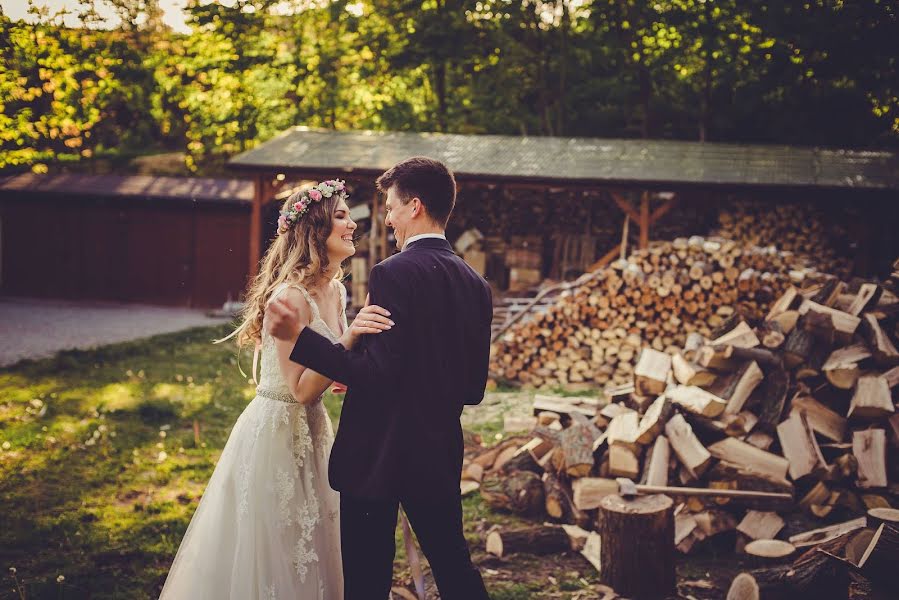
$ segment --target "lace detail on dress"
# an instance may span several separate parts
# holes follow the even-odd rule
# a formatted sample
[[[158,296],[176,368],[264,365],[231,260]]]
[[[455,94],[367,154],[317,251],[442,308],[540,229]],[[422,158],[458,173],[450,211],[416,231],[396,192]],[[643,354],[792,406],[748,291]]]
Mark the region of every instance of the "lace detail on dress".
[[[237,477],[238,492],[239,498],[238,515],[239,519],[248,513],[248,502],[250,482],[250,476],[251,470],[248,460],[244,460],[240,465]]]
[[[279,516],[279,525],[282,527],[289,527],[293,522],[290,509],[290,503],[295,494],[295,477],[291,476],[286,470],[279,468],[276,477],[276,482],[278,498]]]

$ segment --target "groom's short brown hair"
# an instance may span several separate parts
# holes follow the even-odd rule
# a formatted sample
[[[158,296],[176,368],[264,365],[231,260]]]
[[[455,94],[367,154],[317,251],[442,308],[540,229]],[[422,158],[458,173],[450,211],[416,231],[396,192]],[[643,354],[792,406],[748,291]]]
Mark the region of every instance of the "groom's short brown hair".
[[[378,190],[385,193],[392,187],[396,186],[396,192],[400,200],[405,204],[415,197],[419,198],[433,221],[445,228],[455,204],[456,192],[456,183],[452,172],[441,162],[427,157],[419,156],[407,159],[397,164],[379,177],[376,182]]]

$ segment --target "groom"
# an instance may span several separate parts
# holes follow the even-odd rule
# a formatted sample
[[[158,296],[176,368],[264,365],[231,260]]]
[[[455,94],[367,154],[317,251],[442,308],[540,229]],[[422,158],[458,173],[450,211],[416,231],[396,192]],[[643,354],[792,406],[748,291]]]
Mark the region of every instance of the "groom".
[[[348,386],[329,466],[330,486],[341,493],[341,538],[346,600],[386,599],[391,587],[398,505],[402,505],[428,559],[442,600],[476,600],[488,598],[482,579],[471,561],[463,531],[460,486],[463,446],[460,415],[465,404],[478,404],[482,399],[486,383],[492,313],[491,291],[485,280],[454,254],[443,232],[455,204],[456,186],[452,173],[440,161],[417,156],[397,164],[377,179],[378,190],[386,193],[386,225],[393,228],[400,252],[373,267],[369,281],[370,303],[389,309],[394,328],[375,335],[365,335],[351,352],[304,327],[301,331],[294,312],[274,306],[269,318],[269,329],[277,338],[296,341],[290,359]]]

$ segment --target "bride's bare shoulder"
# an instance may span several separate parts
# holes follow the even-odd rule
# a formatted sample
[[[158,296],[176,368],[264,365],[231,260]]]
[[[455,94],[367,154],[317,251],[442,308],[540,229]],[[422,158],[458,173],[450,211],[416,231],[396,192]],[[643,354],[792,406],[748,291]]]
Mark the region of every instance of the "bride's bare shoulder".
[[[285,303],[297,311],[302,322],[308,324],[312,319],[312,310],[309,301],[303,291],[295,287],[291,286],[275,291],[266,303],[269,304],[276,299]]]

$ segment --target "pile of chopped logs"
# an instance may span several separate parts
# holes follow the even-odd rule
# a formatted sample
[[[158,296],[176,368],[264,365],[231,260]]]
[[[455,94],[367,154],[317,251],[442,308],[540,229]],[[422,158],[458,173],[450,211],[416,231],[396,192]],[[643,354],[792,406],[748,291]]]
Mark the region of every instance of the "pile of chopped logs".
[[[491,374],[495,379],[522,383],[539,389],[564,388],[570,391],[598,386],[624,384],[633,377],[634,362],[643,345],[669,353],[684,344],[689,334],[696,333],[708,337],[735,313],[756,317],[763,315],[769,304],[792,283],[806,283],[820,277],[817,272],[799,263],[793,254],[743,245],[721,239],[706,239],[695,236],[657,244],[636,252],[627,260],[593,273],[583,285],[564,293],[550,309],[516,325],[497,340],[492,351]]]
[[[815,203],[786,203],[770,204],[748,201],[735,201],[726,209],[721,210],[718,215],[719,227],[714,234],[747,245],[763,246],[776,245],[779,249],[811,257],[820,271],[846,277],[851,267],[849,258],[850,240],[848,232],[845,206],[822,206]]]
[[[535,395],[530,434],[511,438],[490,449],[470,447],[462,474],[463,486],[478,489],[490,507],[557,522],[518,531],[493,531],[488,538],[489,552],[555,552],[564,547],[579,549],[593,564],[601,564],[598,547],[615,547],[615,541],[597,539],[603,528],[596,511],[609,495],[663,493],[675,499],[674,542],[680,552],[689,553],[711,538],[730,531],[737,550],[755,558],[759,565],[781,562],[804,550],[839,539],[840,543],[825,550],[858,571],[879,570],[887,558],[899,566],[898,536],[899,524],[899,420],[894,395],[899,388],[899,300],[893,292],[899,273],[885,285],[858,282],[851,288],[836,278],[801,289],[790,286],[758,321],[736,313],[708,336],[691,332],[684,347],[669,354],[644,346],[629,384],[606,391],[603,398]],[[811,575],[802,569],[821,569],[821,555],[800,555],[790,573],[769,574],[773,581],[755,581],[762,587],[806,591]],[[820,519],[821,526],[805,532],[787,523]],[[849,556],[844,535],[864,529],[871,526],[863,538],[852,538]]]

